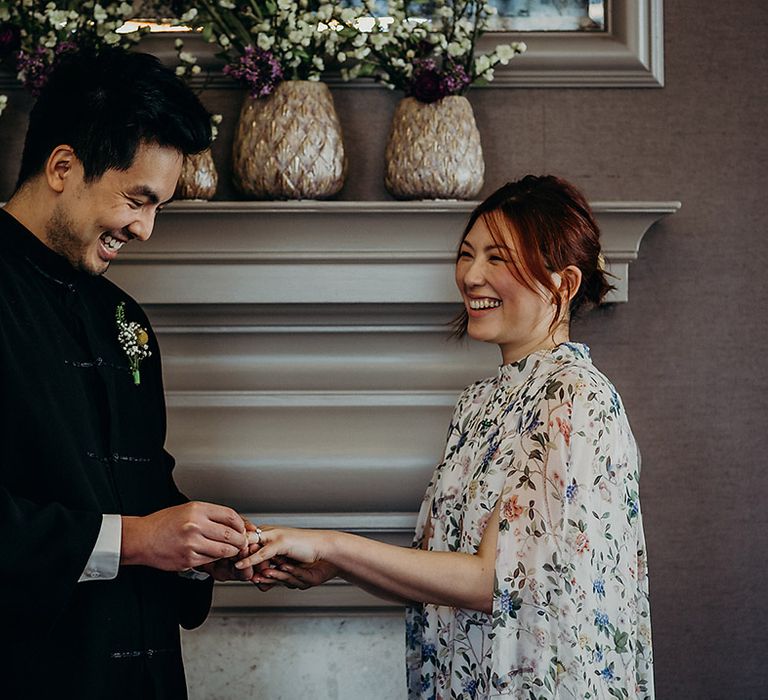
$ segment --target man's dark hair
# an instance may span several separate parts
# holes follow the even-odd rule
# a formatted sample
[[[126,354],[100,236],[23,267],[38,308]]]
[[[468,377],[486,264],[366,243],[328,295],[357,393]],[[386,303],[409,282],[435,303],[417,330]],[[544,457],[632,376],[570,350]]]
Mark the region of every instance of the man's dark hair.
[[[109,169],[126,170],[131,166],[140,145],[146,143],[175,148],[183,154],[197,153],[209,146],[211,139],[210,115],[189,88],[173,72],[152,55],[109,48],[97,53],[77,53],[63,56],[38,98],[30,114],[17,188],[42,171],[48,158],[55,147],[62,144],[70,145],[83,165],[85,182],[97,180]]]

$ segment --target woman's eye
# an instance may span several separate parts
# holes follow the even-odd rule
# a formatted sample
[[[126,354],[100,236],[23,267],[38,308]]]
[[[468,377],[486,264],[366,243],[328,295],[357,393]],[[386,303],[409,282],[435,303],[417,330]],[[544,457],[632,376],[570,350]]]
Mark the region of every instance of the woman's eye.
[[[497,255],[493,255],[488,258],[492,262],[505,262],[505,259],[502,257]]]
[[[461,259],[469,259],[473,256],[467,251],[460,251],[458,257]]]

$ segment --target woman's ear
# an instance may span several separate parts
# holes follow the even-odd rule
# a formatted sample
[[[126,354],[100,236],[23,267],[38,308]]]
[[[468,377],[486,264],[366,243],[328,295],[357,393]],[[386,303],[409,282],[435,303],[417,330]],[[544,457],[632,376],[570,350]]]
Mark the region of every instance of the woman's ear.
[[[567,293],[569,303],[575,296],[581,286],[581,278],[582,280],[581,270],[575,265],[569,265],[562,272],[563,282],[560,286],[561,291]]]
[[[566,302],[569,303],[577,293],[580,287],[582,280],[582,272],[576,265],[569,265],[559,273],[553,273],[553,279],[558,286],[560,294],[564,297]]]

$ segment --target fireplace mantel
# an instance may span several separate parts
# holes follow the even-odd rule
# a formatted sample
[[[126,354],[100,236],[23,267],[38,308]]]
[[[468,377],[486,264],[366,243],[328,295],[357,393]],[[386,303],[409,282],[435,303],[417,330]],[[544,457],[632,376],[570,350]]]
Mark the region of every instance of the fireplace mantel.
[[[147,305],[207,304],[404,303],[450,304],[459,301],[452,272],[458,238],[474,202],[449,201],[389,202],[334,202],[312,201],[280,202],[190,202],[172,203],[158,219],[154,236],[144,245],[127,247],[109,276]],[[680,208],[679,202],[593,202],[592,206],[601,227],[604,255],[617,288],[608,301],[627,302],[629,294],[629,264],[636,260],[643,236],[654,222]],[[187,275],[194,269],[194,285]]]
[[[168,410],[168,449],[177,458],[176,477],[182,489],[192,498],[230,504],[257,522],[349,530],[399,544],[409,544],[423,490],[442,451],[442,442],[454,401],[464,386],[496,371],[499,350],[484,343],[447,343],[447,324],[460,307],[453,277],[456,244],[473,202],[185,202],[173,203],[158,219],[154,235],[146,244],[126,246],[108,275],[141,302],[149,312],[162,349]],[[679,209],[678,202],[595,202],[608,268],[616,277],[615,303],[629,299],[629,265],[636,260],[643,235],[658,219]],[[248,584],[217,584],[214,605],[219,613],[284,609],[373,609],[387,604],[338,580],[303,593],[277,587],[264,595]]]

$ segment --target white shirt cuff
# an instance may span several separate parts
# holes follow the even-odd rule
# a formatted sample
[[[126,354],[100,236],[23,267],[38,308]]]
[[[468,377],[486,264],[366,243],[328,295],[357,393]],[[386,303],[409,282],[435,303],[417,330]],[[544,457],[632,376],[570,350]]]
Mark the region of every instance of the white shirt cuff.
[[[116,514],[103,514],[101,528],[92,553],[78,582],[108,580],[116,578],[119,568],[120,558],[122,527],[121,516]]]

